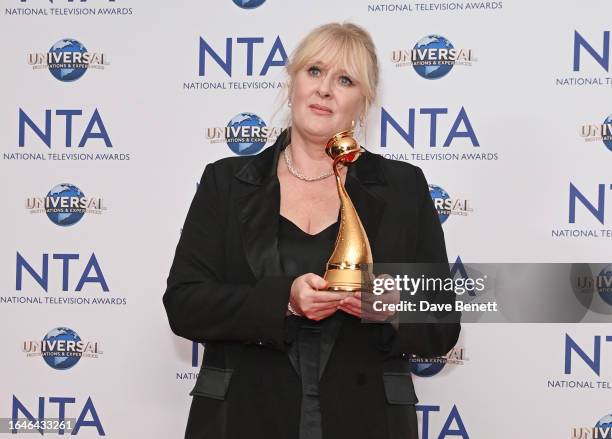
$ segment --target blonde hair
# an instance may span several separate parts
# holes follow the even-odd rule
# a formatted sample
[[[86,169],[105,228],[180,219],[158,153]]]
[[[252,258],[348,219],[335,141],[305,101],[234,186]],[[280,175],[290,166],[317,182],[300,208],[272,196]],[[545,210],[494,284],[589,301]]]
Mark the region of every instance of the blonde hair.
[[[374,44],[371,37],[367,31],[361,27],[352,23],[329,23],[316,28],[303,39],[294,51],[286,65],[290,87],[296,74],[310,62],[317,61],[328,63],[336,63],[348,73],[360,86],[365,99],[364,115],[367,114],[369,108],[376,98],[379,79],[379,72],[378,61]]]

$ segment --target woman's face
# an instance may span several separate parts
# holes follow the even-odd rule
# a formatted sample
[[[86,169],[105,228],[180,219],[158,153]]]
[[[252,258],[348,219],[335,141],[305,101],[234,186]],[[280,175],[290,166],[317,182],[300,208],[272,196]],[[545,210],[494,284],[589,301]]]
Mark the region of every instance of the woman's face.
[[[300,133],[303,137],[320,140],[325,142],[335,134],[351,127],[351,121],[357,121],[363,111],[365,100],[359,84],[347,72],[335,65],[317,61],[306,64],[295,76],[290,93],[292,113],[292,128]]]

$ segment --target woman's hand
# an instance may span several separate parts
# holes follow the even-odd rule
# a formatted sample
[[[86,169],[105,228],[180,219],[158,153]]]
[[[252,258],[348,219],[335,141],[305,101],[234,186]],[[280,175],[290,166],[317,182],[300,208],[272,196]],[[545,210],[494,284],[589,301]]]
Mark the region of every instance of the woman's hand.
[[[378,300],[383,304],[397,304],[400,300],[400,295],[398,290],[386,290],[380,295],[374,295],[373,293],[357,291],[341,300],[339,309],[350,314],[362,319],[372,321],[388,321],[390,317],[394,316],[397,312],[387,310],[375,311],[373,303]],[[385,278],[390,277],[388,274],[378,275],[377,278]]]
[[[290,295],[290,303],[293,309],[301,315],[313,320],[321,320],[331,315],[338,309],[340,302],[345,296],[344,294],[327,291],[320,291],[327,289],[327,281],[323,278],[313,273],[308,273],[296,278],[292,283]]]

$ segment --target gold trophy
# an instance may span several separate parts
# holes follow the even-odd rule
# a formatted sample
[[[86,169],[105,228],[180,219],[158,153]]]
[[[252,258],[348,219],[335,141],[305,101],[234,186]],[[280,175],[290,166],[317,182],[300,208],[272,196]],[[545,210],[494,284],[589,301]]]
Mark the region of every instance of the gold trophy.
[[[353,137],[353,127],[349,130],[341,132],[333,136],[327,143],[325,150],[326,154],[333,159],[333,170],[336,178],[337,188],[341,204],[340,226],[333,253],[329,259],[324,277],[328,282],[328,290],[341,292],[368,291],[374,277],[372,270],[373,259],[368,238],[354,206],[342,183],[338,168],[339,163],[346,164],[355,162],[364,151]]]

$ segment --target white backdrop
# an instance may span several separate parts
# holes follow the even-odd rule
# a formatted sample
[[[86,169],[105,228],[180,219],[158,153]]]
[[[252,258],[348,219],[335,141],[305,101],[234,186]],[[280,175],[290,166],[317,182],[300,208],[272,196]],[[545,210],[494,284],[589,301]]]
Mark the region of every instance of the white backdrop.
[[[612,262],[612,151],[600,140],[586,142],[580,127],[602,124],[612,111],[609,39],[611,5],[608,1],[568,2],[509,0],[497,2],[445,1],[369,2],[364,0],[293,2],[272,0],[235,3],[263,3],[254,9],[243,8],[230,0],[155,2],[140,0],[3,0],[0,15],[0,52],[3,56],[0,108],[0,175],[6,191],[0,233],[0,345],[4,354],[0,387],[0,418],[11,418],[15,410],[57,419],[63,406],[66,419],[82,416],[79,437],[182,437],[203,348],[194,355],[192,343],[171,334],[160,298],[185,215],[205,164],[235,154],[225,141],[213,142],[206,136],[244,111],[258,116],[269,127],[284,127],[287,114],[283,101],[284,69],[275,64],[262,76],[269,54],[277,64],[311,28],[330,21],[352,21],[368,28],[377,46],[382,76],[379,101],[370,113],[364,145],[374,152],[421,165],[430,184],[443,188],[452,199],[468,200],[468,215],[451,215],[444,224],[449,259],[469,262]],[[465,325],[454,355],[463,355],[462,364],[448,364],[434,377],[416,377],[422,438],[590,437],[585,430],[612,413],[612,325],[600,324]],[[440,79],[422,78],[411,66],[395,67],[392,51],[409,50],[427,35],[442,35],[457,48],[473,51],[471,65],[456,65]],[[27,55],[47,52],[57,41],[77,39],[89,52],[104,54],[104,69],[91,67],[75,81],[56,79],[48,69],[30,66]],[[58,225],[44,214],[27,208],[28,199],[45,197],[54,186],[69,183],[102,204],[71,226]],[[55,328],[69,328],[98,353],[81,358],[73,367],[49,366],[41,356],[23,351]],[[393,123],[380,124],[383,113],[408,132],[410,109],[414,109],[414,146],[405,141]],[[471,128],[479,146],[466,137],[454,137],[447,148],[442,146],[463,107],[459,133]],[[232,47],[230,76],[209,52],[200,51],[201,39],[225,61],[227,40]],[[99,134],[103,124],[110,147],[98,135],[77,147],[96,109],[99,115],[90,132]],[[578,189],[574,222],[570,222],[570,184]],[[430,146],[432,108],[437,112],[434,147]],[[556,381],[582,383],[583,388],[553,387]],[[43,141],[47,109],[50,123],[48,145]],[[66,147],[67,127],[71,130],[72,147]],[[61,110],[81,110],[67,118]],[[260,38],[249,44],[239,38]],[[198,72],[203,57],[205,73]]]

